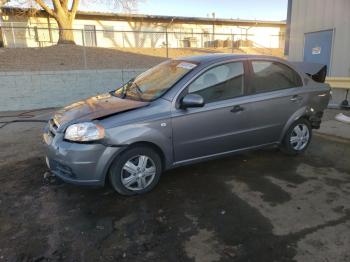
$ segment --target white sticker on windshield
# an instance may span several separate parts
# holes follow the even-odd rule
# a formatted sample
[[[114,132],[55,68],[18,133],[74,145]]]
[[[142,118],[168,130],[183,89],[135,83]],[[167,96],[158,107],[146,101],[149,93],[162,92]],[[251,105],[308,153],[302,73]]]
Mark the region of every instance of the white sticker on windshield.
[[[181,62],[181,63],[177,65],[177,67],[187,69],[189,70],[194,68],[198,65],[186,62]]]

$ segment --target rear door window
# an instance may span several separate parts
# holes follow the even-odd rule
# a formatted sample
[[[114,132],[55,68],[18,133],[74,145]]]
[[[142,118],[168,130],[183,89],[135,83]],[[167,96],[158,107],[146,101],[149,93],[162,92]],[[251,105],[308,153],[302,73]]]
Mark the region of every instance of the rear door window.
[[[300,76],[294,70],[287,66],[281,63],[272,61],[252,61],[252,72],[250,80],[250,85],[251,93],[260,93],[269,92],[302,86],[302,82]]]

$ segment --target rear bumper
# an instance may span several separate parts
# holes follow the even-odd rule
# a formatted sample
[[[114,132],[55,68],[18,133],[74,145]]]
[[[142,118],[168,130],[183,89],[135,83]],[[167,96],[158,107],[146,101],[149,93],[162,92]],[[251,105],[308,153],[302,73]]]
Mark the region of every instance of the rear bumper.
[[[48,166],[52,173],[66,182],[79,185],[100,186],[104,185],[109,166],[114,159],[122,149],[121,147],[110,147],[100,144],[83,144],[67,142],[63,140],[63,134],[58,133],[54,136],[44,132],[44,139],[46,147],[46,161]]]

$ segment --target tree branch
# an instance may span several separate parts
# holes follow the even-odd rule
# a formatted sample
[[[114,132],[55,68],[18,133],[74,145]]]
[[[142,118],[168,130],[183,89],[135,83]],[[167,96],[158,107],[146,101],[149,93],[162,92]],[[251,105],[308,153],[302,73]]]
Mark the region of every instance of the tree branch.
[[[62,12],[64,12],[64,11],[59,0],[52,0],[53,4],[55,9],[58,14]]]
[[[77,11],[78,10],[79,2],[81,1],[77,0],[73,0],[72,5],[72,7],[70,11],[71,15],[71,19],[74,19]]]
[[[68,0],[60,0],[60,3],[62,7],[65,12],[68,12]]]
[[[8,0],[0,0],[0,8],[8,2],[10,1]]]
[[[49,8],[43,0],[35,0],[37,4],[41,7],[50,15],[56,18],[57,18],[57,16],[53,11],[51,8]]]

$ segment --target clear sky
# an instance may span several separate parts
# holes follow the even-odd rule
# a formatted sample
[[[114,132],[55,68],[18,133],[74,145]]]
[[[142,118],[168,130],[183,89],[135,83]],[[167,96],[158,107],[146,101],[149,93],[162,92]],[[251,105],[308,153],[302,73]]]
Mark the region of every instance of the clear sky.
[[[287,15],[287,4],[288,0],[170,0],[137,0],[138,4],[136,12],[142,14],[165,15],[174,16],[207,17],[207,14],[211,16],[214,11],[217,18],[223,18],[259,20],[285,20]],[[106,12],[122,12],[122,10],[117,10],[110,0],[104,0],[96,1],[94,5],[88,0],[82,0],[79,9],[82,10]],[[17,1],[11,0],[9,5],[16,5]],[[46,0],[44,1],[50,3],[51,0]]]
[[[266,20],[285,20],[287,13],[287,0],[174,0],[170,1],[162,0],[144,0],[139,3],[138,8],[138,13],[149,14],[182,16],[207,17],[207,13],[211,15],[214,11],[217,18],[232,18]]]
[[[217,18],[247,19],[266,20],[285,20],[287,15],[287,4],[288,0],[170,0],[139,0],[138,2],[137,13],[146,14],[176,16],[205,17],[209,14],[211,16],[214,11]],[[120,12],[123,10],[116,10],[113,4],[109,5],[96,3],[95,5],[81,6],[80,9],[83,10],[109,12]],[[109,2],[105,0],[100,2]]]

